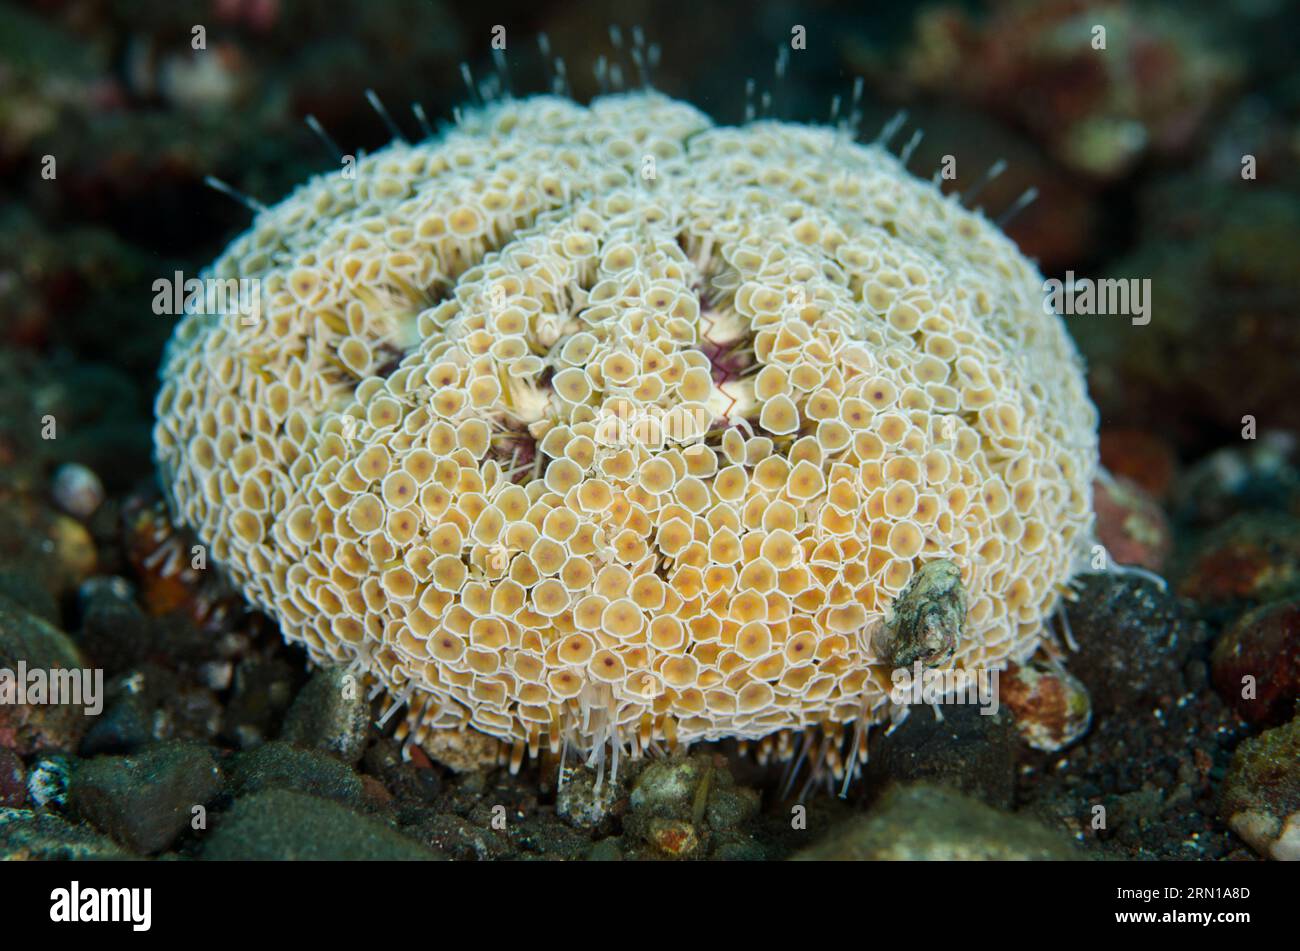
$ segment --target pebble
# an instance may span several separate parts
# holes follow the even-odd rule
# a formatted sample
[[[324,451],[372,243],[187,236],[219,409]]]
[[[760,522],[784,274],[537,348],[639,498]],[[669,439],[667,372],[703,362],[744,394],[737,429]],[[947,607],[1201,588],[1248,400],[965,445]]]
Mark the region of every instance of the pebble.
[[[1192,647],[1206,637],[1205,629],[1188,616],[1175,597],[1151,579],[1121,574],[1083,574],[1077,581],[1078,599],[1064,602],[1071,633],[1079,649],[1064,656],[1065,666],[1086,685],[1096,715],[1138,709],[1163,699],[1171,700],[1184,692],[1182,673]]]
[[[1010,710],[1022,739],[1032,748],[1047,752],[1057,752],[1079,740],[1087,732],[1092,720],[1091,700],[1083,683],[1065,670],[1036,659],[1022,665],[1010,663],[1000,677],[1000,700]]]
[[[1300,861],[1300,716],[1283,726],[1267,730],[1258,736],[1244,740],[1237,748],[1223,782],[1219,810],[1228,825],[1260,855],[1270,859]]]
[[[288,711],[280,738],[293,745],[324,751],[349,764],[356,764],[362,757],[369,734],[370,714],[363,687],[354,676],[341,667],[329,667],[317,671],[299,692]]]
[[[1070,860],[1084,857],[1067,837],[1024,817],[1004,812],[947,787],[921,784],[889,788],[868,814],[856,816],[831,829],[824,837],[791,857],[800,861],[919,860],[995,861],[1016,860]]]
[[[497,766],[501,760],[502,743],[495,738],[472,729],[458,730],[433,730],[421,745],[428,756],[457,773],[472,773],[491,769]]]
[[[627,807],[625,781],[626,771],[614,782],[607,773],[602,778],[600,789],[596,789],[596,771],[580,764],[575,766],[566,766],[562,784],[558,788],[556,796],[556,812],[566,822],[576,829],[591,830],[612,825],[613,819]]]
[[[102,503],[105,496],[104,486],[98,476],[89,467],[76,463],[66,463],[56,470],[51,481],[51,495],[56,505],[65,512],[79,519],[87,519],[92,516]]]
[[[38,757],[28,765],[27,794],[31,805],[39,809],[63,809],[67,803],[71,772],[71,761],[62,754],[51,754]]]
[[[195,808],[210,803],[221,790],[221,774],[208,748],[194,743],[166,742],[131,756],[109,756],[80,761],[73,770],[69,803],[76,813],[136,853],[151,854],[166,850],[192,821]]]
[[[1196,602],[1211,618],[1229,621],[1249,607],[1300,593],[1300,519],[1277,513],[1264,515],[1251,513],[1235,516],[1205,535],[1193,548],[1180,575],[1178,593]]]
[[[1160,506],[1136,483],[1124,477],[1117,476],[1109,479],[1096,479],[1093,484],[1094,509],[1096,513],[1098,538],[1114,561],[1121,565],[1136,565],[1155,572],[1162,572],[1172,547],[1172,534],[1168,520]]]
[[[1216,640],[1211,658],[1212,679],[1216,688],[1227,703],[1246,720],[1257,724],[1278,725],[1295,715],[1300,694],[1300,597],[1262,606],[1245,614]]]
[[[57,627],[0,596],[0,669],[12,674],[0,682],[0,692],[18,686],[15,682],[22,661],[27,671],[65,669],[80,670],[85,667],[81,652],[73,641]],[[16,693],[0,702],[0,747],[11,749],[23,756],[42,750],[75,750],[80,737],[90,723],[83,706],[70,703],[19,703]]]

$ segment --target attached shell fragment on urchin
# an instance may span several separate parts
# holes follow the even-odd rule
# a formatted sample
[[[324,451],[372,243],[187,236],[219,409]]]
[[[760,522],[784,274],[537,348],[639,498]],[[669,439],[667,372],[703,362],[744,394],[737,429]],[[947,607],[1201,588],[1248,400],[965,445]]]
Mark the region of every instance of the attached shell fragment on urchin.
[[[565,748],[636,756],[651,747],[726,737],[766,738],[776,756],[791,754],[790,732],[817,726],[834,739],[889,716],[890,665],[860,635],[885,623],[900,595],[938,561],[951,564],[966,602],[959,640],[931,653],[936,663],[974,668],[1028,657],[1091,535],[1096,422],[1077,356],[1058,317],[1043,312],[1040,276],[998,230],[876,147],[852,143],[841,130],[770,121],[718,128],[694,108],[651,92],[602,97],[586,107],[555,97],[506,100],[469,113],[440,139],[392,145],[360,160],[354,179],[322,174],[267,211],[214,262],[211,277],[260,280],[260,318],[186,316],[170,344],[157,403],[156,454],[175,514],[198,531],[226,571],[316,662],[354,665],[408,708],[401,735],[424,742],[434,730],[471,728],[514,745],[514,758]]]

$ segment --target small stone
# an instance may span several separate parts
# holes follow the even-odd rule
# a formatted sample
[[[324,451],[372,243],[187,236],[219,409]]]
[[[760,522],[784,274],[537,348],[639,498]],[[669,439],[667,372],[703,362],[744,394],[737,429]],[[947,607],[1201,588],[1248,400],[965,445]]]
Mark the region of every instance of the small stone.
[[[608,772],[602,779],[600,790],[596,789],[596,771],[584,765],[566,767],[562,785],[557,789],[556,812],[567,823],[577,829],[590,830],[604,826],[626,806],[623,777],[617,782],[612,782]]]
[[[130,857],[115,842],[85,826],[74,825],[57,816],[27,809],[0,807],[0,861],[58,861],[98,859],[122,859]]]
[[[661,818],[652,818],[649,823],[646,835],[647,840],[662,853],[672,858],[687,858],[696,856],[701,851],[701,843],[694,826],[687,821]]]
[[[1064,604],[1073,638],[1078,648],[1065,658],[1071,672],[1083,682],[1091,698],[1095,715],[1104,715],[1183,694],[1182,673],[1191,647],[1206,636],[1204,628],[1190,618],[1171,593],[1164,591],[1155,580],[1123,574],[1086,574],[1077,579],[1078,599]]]
[[[80,753],[84,758],[104,754],[117,755],[135,752],[153,740],[153,710],[144,696],[138,693],[125,693],[112,702],[87,732],[80,745]]]
[[[1278,513],[1252,514],[1236,516],[1210,532],[1195,545],[1180,576],[1179,594],[1194,601],[1216,619],[1229,620],[1246,608],[1300,593],[1300,519]]]
[[[220,772],[209,750],[201,745],[169,741],[132,756],[94,758],[78,763],[72,775],[70,803],[78,814],[134,851],[147,854],[159,852],[169,847],[192,820],[194,807],[206,805],[219,793],[221,784]]]
[[[333,801],[284,789],[274,789],[239,798],[230,811],[217,817],[199,856],[206,860],[342,860],[435,860],[442,856],[412,840],[377,819],[361,815]]]
[[[92,516],[102,503],[105,496],[104,486],[98,476],[86,466],[75,463],[68,463],[59,467],[55,472],[51,481],[51,495],[56,505],[65,512],[79,519],[87,519]]]
[[[67,803],[71,772],[71,765],[67,757],[61,754],[52,754],[38,757],[28,768],[27,793],[31,805],[39,809],[62,809]]]
[[[342,667],[329,667],[317,671],[299,692],[288,712],[281,735],[282,739],[297,746],[322,750],[349,764],[355,764],[361,759],[369,733],[370,721],[369,707],[365,699],[365,692],[355,676]]]
[[[49,540],[53,547],[53,553],[67,580],[69,587],[75,587],[94,574],[98,561],[98,556],[94,541],[86,527],[74,519],[64,515],[55,515],[49,528]]]
[[[12,749],[25,756],[40,750],[73,750],[90,721],[85,714],[85,705],[95,698],[82,696],[83,703],[35,701],[29,692],[20,690],[19,671],[38,672],[50,682],[49,671],[69,670],[83,686],[86,678],[81,675],[85,667],[81,653],[74,642],[59,629],[8,600],[0,596],[0,747]],[[58,699],[65,701],[78,699],[61,694]],[[19,702],[25,692],[28,702]]]
[[[916,860],[1066,860],[1084,857],[1067,838],[1024,817],[1003,812],[946,787],[916,785],[891,787],[866,816],[856,816],[835,827],[819,841],[795,854],[791,859],[805,861]]]
[[[457,773],[469,773],[492,769],[500,762],[502,745],[500,740],[472,729],[458,730],[433,730],[420,746],[428,756]]]
[[[227,771],[232,788],[238,797],[272,789],[287,789],[333,799],[348,805],[357,805],[362,801],[364,791],[361,779],[344,763],[322,751],[302,749],[280,741],[273,741],[234,756]]]
[[[49,507],[33,503],[28,496],[0,495],[0,571],[19,574],[52,597],[61,598],[79,585],[93,572],[97,557],[94,542],[86,527],[74,519]],[[0,463],[0,473],[7,471]]]
[[[1262,856],[1278,860],[1300,861],[1300,716],[1285,725],[1267,730],[1258,736],[1244,740],[1237,748],[1223,782],[1219,811],[1230,828]]]
[[[1010,664],[1000,677],[1000,700],[1011,711],[1022,739],[1032,748],[1048,752],[1056,752],[1075,742],[1087,732],[1092,720],[1091,702],[1087,691],[1082,682],[1064,670],[1041,661],[1032,661],[1024,665]]]
[[[1093,495],[1098,537],[1111,557],[1120,565],[1136,565],[1155,572],[1162,571],[1172,546],[1172,535],[1168,520],[1160,506],[1137,484],[1126,478],[1118,477],[1094,480]]]
[[[705,820],[710,830],[716,833],[731,831],[753,819],[758,814],[761,804],[761,797],[757,791],[746,787],[737,786],[726,777],[711,788],[705,812]]]
[[[0,807],[20,807],[25,805],[27,797],[26,778],[26,771],[21,759],[11,750],[0,748]]]
[[[1212,676],[1215,687],[1228,704],[1246,720],[1259,724],[1278,725],[1295,715],[1300,689],[1300,597],[1263,606],[1245,614],[1216,640],[1212,655]]]
[[[689,818],[693,812],[696,795],[707,772],[713,768],[709,758],[702,756],[663,759],[650,763],[640,773],[630,795],[630,807],[634,813],[674,818]]]

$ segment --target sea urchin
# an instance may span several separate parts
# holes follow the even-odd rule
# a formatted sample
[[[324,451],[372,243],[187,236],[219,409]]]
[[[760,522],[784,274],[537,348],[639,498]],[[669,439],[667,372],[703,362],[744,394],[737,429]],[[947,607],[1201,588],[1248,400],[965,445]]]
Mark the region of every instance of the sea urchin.
[[[157,404],[156,454],[173,511],[208,543],[213,557],[316,663],[351,664],[408,710],[400,735],[418,743],[434,730],[473,728],[512,744],[514,765],[543,749],[638,755],[653,746],[727,737],[757,739],[812,728],[838,739],[853,724],[857,746],[829,764],[838,773],[865,750],[862,728],[891,715],[891,665],[872,639],[919,568],[940,559],[956,565],[967,610],[959,643],[943,645],[940,663],[971,668],[1025,659],[1044,637],[1044,623],[1092,538],[1090,484],[1096,465],[1096,412],[1087,398],[1079,360],[1058,317],[1044,311],[1040,274],[991,223],[911,174],[884,148],[856,144],[843,130],[771,121],[719,128],[696,109],[653,92],[604,96],[587,107],[553,96],[504,101],[463,115],[455,128],[421,144],[397,142],[359,161],[355,176],[321,174],[269,209],[211,266],[210,278],[259,280],[260,305],[252,317],[187,315],[168,347]]]

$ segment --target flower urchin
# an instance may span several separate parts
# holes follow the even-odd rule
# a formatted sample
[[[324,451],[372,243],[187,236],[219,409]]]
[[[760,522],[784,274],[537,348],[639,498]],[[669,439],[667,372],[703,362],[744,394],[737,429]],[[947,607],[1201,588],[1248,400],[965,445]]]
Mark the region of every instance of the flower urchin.
[[[1079,361],[1059,319],[1043,310],[1040,275],[994,226],[905,170],[891,154],[831,129],[770,121],[718,128],[696,109],[651,92],[600,97],[587,108],[554,96],[505,101],[468,114],[440,139],[394,144],[360,161],[354,179],[322,174],[267,211],[213,265],[211,277],[261,279],[257,318],[187,316],[165,358],[154,439],[174,513],[196,529],[244,592],[318,662],[352,664],[408,709],[398,735],[420,743],[433,730],[474,728],[513,745],[512,766],[544,749],[621,754],[722,737],[767,738],[769,751],[788,755],[792,730],[859,728],[847,759],[828,741],[822,755],[836,774],[865,753],[864,727],[891,715],[890,666],[871,638],[920,567],[941,559],[957,565],[968,613],[946,665],[993,666],[1028,657],[1091,535],[1096,413],[1086,395]]]

